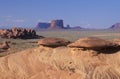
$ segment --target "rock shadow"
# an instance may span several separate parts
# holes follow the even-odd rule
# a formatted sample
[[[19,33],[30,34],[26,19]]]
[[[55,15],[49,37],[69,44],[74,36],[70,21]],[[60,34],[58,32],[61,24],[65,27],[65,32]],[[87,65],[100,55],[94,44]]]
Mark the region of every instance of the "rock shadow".
[[[103,48],[98,50],[94,50],[97,51],[99,53],[109,54],[118,53],[116,52],[120,51],[120,46],[118,47],[113,47]]]

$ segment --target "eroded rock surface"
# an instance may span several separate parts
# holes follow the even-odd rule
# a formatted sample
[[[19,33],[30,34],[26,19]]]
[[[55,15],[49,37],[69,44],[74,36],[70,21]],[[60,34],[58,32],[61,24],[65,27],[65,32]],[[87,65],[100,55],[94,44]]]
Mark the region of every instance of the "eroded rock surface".
[[[73,43],[69,44],[68,47],[74,47],[81,48],[94,49],[99,49],[112,47],[116,47],[118,45],[114,43],[109,41],[98,38],[94,37],[87,37],[85,38],[81,38]]]
[[[84,51],[78,48],[72,48],[64,47],[52,48],[40,46],[41,47],[26,50],[15,54],[13,54],[0,58],[0,79],[61,79],[59,78],[64,79],[120,79],[120,65],[119,67],[120,61],[120,51],[116,52],[115,52],[112,54],[106,54],[102,53],[97,56],[94,56],[94,53],[97,51],[91,50]]]
[[[67,40],[62,38],[45,38],[41,39],[38,43],[40,45],[51,47],[57,47],[62,46],[66,46],[71,42]]]

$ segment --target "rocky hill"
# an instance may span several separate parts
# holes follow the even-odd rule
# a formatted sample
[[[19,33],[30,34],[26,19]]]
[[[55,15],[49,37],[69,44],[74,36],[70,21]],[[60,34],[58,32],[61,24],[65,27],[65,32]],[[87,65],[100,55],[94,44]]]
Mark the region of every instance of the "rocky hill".
[[[40,45],[39,47],[28,49],[20,52],[3,57],[0,58],[0,79],[120,79],[120,49],[116,51],[115,49],[113,50],[107,49],[104,51],[97,51],[90,49],[85,49],[73,47],[73,48],[68,47],[64,46],[57,47],[51,48],[53,47],[42,46]],[[103,41],[105,42],[101,44],[100,42],[100,44],[104,46],[105,43],[105,46],[108,42],[106,42],[106,41],[94,38],[88,38],[91,40],[86,39],[82,39],[82,40],[88,41],[92,41],[93,39],[98,40],[101,42],[103,42]],[[50,39],[49,41],[51,44],[58,42],[56,39],[54,43],[52,38],[52,43],[51,43]],[[88,45],[93,43],[86,42],[87,46]],[[95,46],[96,44],[96,43],[94,44]],[[99,48],[99,46],[97,43],[98,46]],[[79,42],[78,40],[77,42]],[[78,46],[78,43],[77,44]]]
[[[27,39],[38,38],[40,36],[36,35],[36,31],[31,29],[19,28],[13,28],[11,29],[0,29],[0,38],[12,38],[17,39],[15,38],[23,39]]]
[[[117,23],[113,25],[109,28],[112,29],[120,29],[120,23]]]

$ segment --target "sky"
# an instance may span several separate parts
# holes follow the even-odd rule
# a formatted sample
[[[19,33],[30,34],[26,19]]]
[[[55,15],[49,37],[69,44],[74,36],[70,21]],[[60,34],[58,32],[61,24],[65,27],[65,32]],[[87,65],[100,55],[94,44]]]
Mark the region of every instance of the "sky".
[[[120,22],[120,0],[0,0],[0,27],[5,27],[3,26],[12,27],[16,27],[14,26],[23,27],[34,27],[36,26],[38,22],[50,22],[51,20],[62,19],[64,20],[64,26],[66,26],[68,24],[73,27],[74,26],[80,26],[86,28],[107,28],[111,26],[116,23]]]

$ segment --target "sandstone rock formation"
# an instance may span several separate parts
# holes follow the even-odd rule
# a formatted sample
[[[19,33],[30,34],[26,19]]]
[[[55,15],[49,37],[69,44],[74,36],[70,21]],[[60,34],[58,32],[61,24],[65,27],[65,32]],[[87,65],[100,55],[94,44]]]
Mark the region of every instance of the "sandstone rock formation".
[[[97,56],[94,56],[92,53],[97,51],[89,50],[85,51],[81,50],[78,48],[60,47],[56,48],[52,48],[40,46],[41,47],[25,50],[15,54],[13,54],[0,58],[0,79],[120,79],[120,50],[111,54],[106,54],[102,53]]]
[[[63,20],[52,20],[51,23],[46,23],[48,22],[45,23],[39,22],[35,28],[34,27],[35,30],[48,29],[65,29],[64,25]]]
[[[64,29],[64,27],[63,20],[53,20],[52,19],[51,24],[49,28],[50,29]]]
[[[44,38],[42,39],[37,43],[44,46],[52,47],[65,46],[66,46],[71,42],[67,40],[62,38]]]
[[[4,29],[0,30],[0,38],[13,38],[26,39],[37,38],[38,36],[36,34],[35,30],[22,28],[13,28],[11,29]]]
[[[94,49],[99,49],[112,47],[116,47],[117,45],[115,43],[108,41],[98,38],[94,37],[89,37],[85,38],[81,38],[73,43],[68,45],[68,47],[76,47],[81,48]]]

